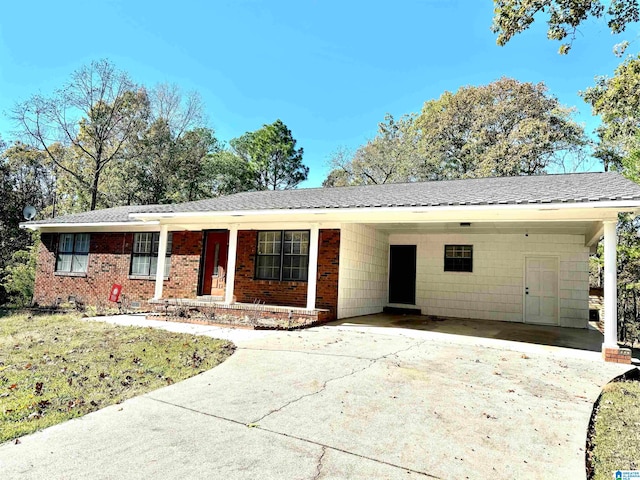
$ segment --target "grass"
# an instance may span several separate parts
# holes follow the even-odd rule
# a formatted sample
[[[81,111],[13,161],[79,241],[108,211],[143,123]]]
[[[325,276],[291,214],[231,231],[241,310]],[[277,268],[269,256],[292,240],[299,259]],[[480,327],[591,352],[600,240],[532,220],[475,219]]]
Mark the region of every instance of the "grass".
[[[226,341],[147,328],[114,326],[105,323],[81,321],[76,315],[52,315],[4,314],[0,313],[0,443],[102,408],[187,378],[218,365],[233,353],[235,346]]]
[[[604,387],[597,409],[590,439],[591,446],[590,457],[590,463],[593,469],[591,479],[600,480],[610,480],[616,470],[640,470],[640,381],[636,378],[628,378],[610,383]]]

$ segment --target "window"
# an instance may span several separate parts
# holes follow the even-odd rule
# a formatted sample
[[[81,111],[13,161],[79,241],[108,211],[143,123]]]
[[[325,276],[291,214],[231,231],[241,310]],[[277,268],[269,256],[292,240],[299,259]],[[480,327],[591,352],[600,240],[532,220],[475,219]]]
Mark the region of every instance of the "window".
[[[309,246],[309,231],[260,231],[258,235],[258,239],[256,263],[256,278],[270,280],[301,281],[306,281],[308,274]]]
[[[473,245],[445,245],[444,266],[444,271],[461,272],[472,272],[473,260]]]
[[[159,244],[159,233],[148,232],[146,233],[136,233],[134,236],[133,251],[131,261],[130,274],[141,276],[155,276],[157,269],[157,263]],[[170,267],[170,261],[172,246],[172,234],[168,233],[166,258],[164,272],[164,276],[168,278]]]
[[[58,251],[56,261],[56,266],[55,270],[58,272],[83,273],[87,273],[89,247],[90,243],[90,235],[86,233],[71,233],[67,234],[60,234],[59,239]]]

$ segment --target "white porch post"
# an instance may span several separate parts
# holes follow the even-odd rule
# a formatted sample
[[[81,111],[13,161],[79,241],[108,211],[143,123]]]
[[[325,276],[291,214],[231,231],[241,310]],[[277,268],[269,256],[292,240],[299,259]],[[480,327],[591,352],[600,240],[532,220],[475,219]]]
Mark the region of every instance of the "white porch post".
[[[318,260],[319,229],[318,225],[313,225],[310,230],[309,247],[309,261],[308,268],[307,291],[307,304],[306,306],[307,310],[314,310],[316,305],[317,270]]]
[[[233,296],[234,292],[235,271],[237,250],[237,239],[238,229],[237,225],[232,225],[229,230],[229,240],[227,264],[225,298],[224,303],[228,305],[234,302]]]
[[[604,331],[605,329],[603,348],[617,348],[617,256],[616,252],[617,244],[616,227],[617,221],[605,221],[604,223]]]
[[[162,298],[165,267],[168,238],[168,225],[161,225],[160,230],[157,263],[157,268],[155,280],[155,286],[154,299],[158,300]]]

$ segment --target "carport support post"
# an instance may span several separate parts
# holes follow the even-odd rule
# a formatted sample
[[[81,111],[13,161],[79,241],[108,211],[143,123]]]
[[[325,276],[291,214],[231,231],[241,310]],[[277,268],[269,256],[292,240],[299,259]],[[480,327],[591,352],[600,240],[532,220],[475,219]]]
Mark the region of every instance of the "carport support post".
[[[161,225],[160,228],[157,263],[157,268],[155,280],[155,286],[154,299],[158,300],[162,298],[163,290],[164,276],[166,256],[168,240],[168,225]]]
[[[236,225],[230,227],[229,232],[229,239],[227,265],[225,298],[224,303],[228,305],[234,303],[234,289],[235,275],[236,263],[237,247],[238,227]]]
[[[617,251],[616,221],[605,221],[604,223],[604,331],[603,353],[607,349],[617,349],[617,258],[616,249]]]
[[[309,241],[309,255],[307,287],[307,304],[306,306],[307,310],[315,310],[316,300],[317,273],[318,259],[319,229],[318,225],[313,225],[310,230]]]

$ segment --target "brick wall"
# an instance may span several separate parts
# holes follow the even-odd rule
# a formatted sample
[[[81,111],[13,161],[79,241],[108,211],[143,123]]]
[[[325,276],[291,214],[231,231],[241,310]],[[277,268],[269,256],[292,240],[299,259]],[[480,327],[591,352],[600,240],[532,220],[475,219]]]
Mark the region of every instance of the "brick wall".
[[[128,300],[142,302],[142,306],[146,308],[146,301],[153,297],[155,286],[155,278],[130,278],[129,273],[134,233],[91,233],[88,269],[86,275],[74,276],[54,273],[58,234],[44,233],[42,237],[42,244],[39,252],[34,301],[40,305],[54,305],[59,297],[64,302],[72,296],[89,305],[108,304],[107,299],[111,285],[117,283],[123,286],[122,295]],[[307,282],[287,282],[255,280],[255,257],[257,242],[257,231],[239,231],[238,236],[238,251],[236,263],[235,294],[238,302],[252,303],[256,301],[267,304],[306,307]],[[202,232],[173,232],[173,245],[169,278],[164,282],[163,298],[195,298],[197,294],[198,277],[202,244]],[[317,292],[317,308],[330,310],[329,317],[335,318],[337,305],[340,238],[340,230],[320,230],[319,235],[319,250]]]
[[[92,233],[90,241],[89,262],[86,275],[72,276],[54,273],[58,237],[57,233],[43,233],[38,257],[34,301],[40,305],[54,305],[59,297],[64,302],[72,296],[89,305],[106,304],[110,288],[113,283],[122,284],[122,294],[128,301],[141,301],[144,307],[145,302],[153,296],[155,287],[155,278],[130,278],[129,273],[134,233]],[[164,282],[164,295],[179,298],[194,298],[196,294],[200,257],[202,245],[202,232],[174,232],[169,278]]]
[[[238,231],[238,239],[234,293],[238,302],[247,303],[259,302],[272,305],[282,305],[300,307],[305,308],[306,302],[307,282],[287,281],[255,280],[255,259],[257,244],[257,231]],[[335,318],[337,306],[338,286],[338,277],[340,242],[340,230],[332,230],[324,229],[319,232],[318,274],[316,292],[317,298],[316,307],[331,310],[331,318]]]
[[[319,245],[318,268],[316,295],[316,307],[322,309],[327,309],[331,311],[331,315],[335,320],[337,313],[338,291],[339,261],[340,247],[340,229],[325,229],[319,231]]]

